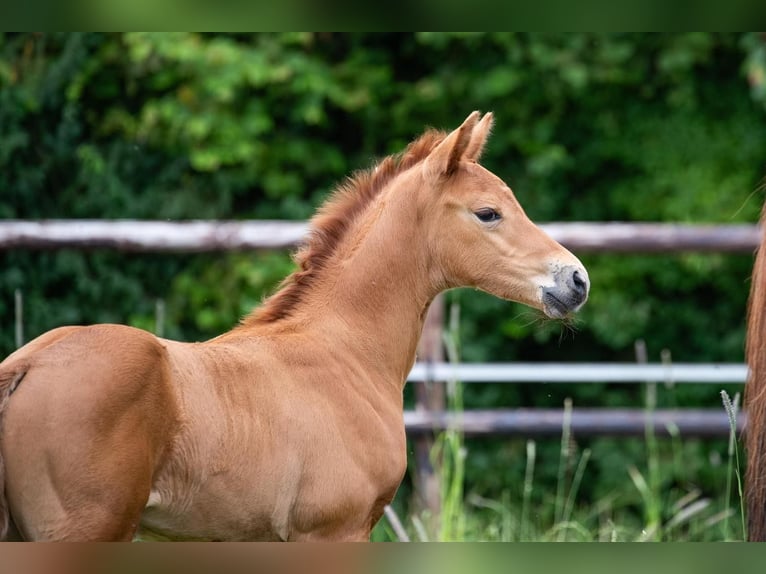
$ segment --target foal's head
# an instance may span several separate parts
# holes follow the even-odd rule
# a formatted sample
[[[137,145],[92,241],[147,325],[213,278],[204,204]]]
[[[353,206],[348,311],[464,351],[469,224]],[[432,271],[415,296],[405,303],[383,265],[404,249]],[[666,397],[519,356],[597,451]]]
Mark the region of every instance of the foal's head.
[[[424,186],[422,197],[427,203],[421,207],[430,213],[426,220],[428,242],[444,287],[473,286],[502,298],[521,302],[541,310],[550,317],[561,318],[579,309],[587,299],[589,287],[588,275],[582,263],[571,253],[529,220],[509,187],[498,177],[477,163],[493,123],[492,115],[473,112],[459,128],[449,134],[421,163]]]

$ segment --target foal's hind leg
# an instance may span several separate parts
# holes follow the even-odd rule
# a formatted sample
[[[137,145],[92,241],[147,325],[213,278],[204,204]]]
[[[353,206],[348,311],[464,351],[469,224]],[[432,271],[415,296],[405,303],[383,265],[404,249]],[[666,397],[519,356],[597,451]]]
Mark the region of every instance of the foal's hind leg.
[[[61,540],[86,541],[131,540],[134,536],[151,487],[152,466],[145,442],[126,435],[120,427],[127,429],[134,425],[118,425],[118,430],[107,432],[105,436],[96,436],[83,429],[70,429],[66,432],[55,426],[30,432],[28,420],[14,414],[11,408],[4,423],[3,449],[6,466],[6,491],[12,516],[23,538],[27,540]]]
[[[17,542],[24,541],[24,539],[21,535],[14,523],[13,520],[9,520],[8,530],[4,541],[11,542]]]
[[[44,366],[32,368],[11,398],[4,416],[1,445],[6,473],[6,492],[12,516],[22,536],[28,540],[131,540],[135,534],[152,485],[152,480],[165,455],[165,445],[172,440],[176,419],[162,374],[162,367],[150,361],[142,368],[120,373],[109,372],[107,363],[98,364],[98,356],[89,370],[79,372],[75,379],[72,370],[58,369],[52,373]]]
[[[125,464],[124,452],[120,454],[120,461],[108,455],[104,459],[105,464],[116,463],[123,473],[120,477],[98,468],[88,468],[74,460],[47,452],[43,448],[29,451],[30,461],[25,464],[15,464],[9,473],[6,492],[10,503],[11,514],[23,538],[27,540],[51,540],[94,541],[131,540],[134,536],[150,490],[151,469],[145,465]],[[19,461],[12,447],[5,460]],[[40,465],[31,463],[31,456],[46,461]],[[77,472],[88,473],[87,478]]]

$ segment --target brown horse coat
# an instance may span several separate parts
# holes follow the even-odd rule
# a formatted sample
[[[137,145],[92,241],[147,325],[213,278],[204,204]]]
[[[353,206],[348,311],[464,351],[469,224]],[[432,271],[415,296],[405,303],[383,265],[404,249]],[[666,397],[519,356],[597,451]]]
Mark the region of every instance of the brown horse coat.
[[[766,541],[766,351],[766,272],[766,237],[762,237],[754,263],[748,307],[748,320],[746,342],[746,359],[749,369],[748,379],[745,388],[745,399],[744,404],[747,409],[747,422],[745,430],[745,437],[747,453],[747,463],[745,479],[745,495],[747,507],[747,533],[749,541]],[[761,215],[761,227],[766,223],[766,204]]]
[[[536,307],[555,319],[579,308],[587,298],[589,277],[579,261],[529,220],[505,183],[477,163],[493,120],[475,112],[452,134],[428,131],[405,150],[343,184],[312,221],[310,239],[297,255],[298,268],[274,295],[233,330],[204,343],[177,343],[125,325],[64,327],[47,332],[12,354],[0,366],[0,488],[0,536],[12,516],[10,536],[33,540],[130,540],[137,534],[183,539],[242,540],[365,540],[395,494],[406,467],[402,389],[411,368],[428,306],[437,293],[457,286],[471,286]]]

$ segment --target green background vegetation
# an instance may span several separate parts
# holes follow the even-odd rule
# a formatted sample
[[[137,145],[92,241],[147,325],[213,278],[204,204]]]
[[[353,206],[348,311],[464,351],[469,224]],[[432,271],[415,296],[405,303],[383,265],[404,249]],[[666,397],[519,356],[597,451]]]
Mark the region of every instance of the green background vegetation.
[[[759,34],[391,34],[88,34],[0,34],[0,218],[306,219],[345,175],[401,148],[427,126],[454,128],[473,109],[496,112],[496,126],[483,163],[509,183],[535,221],[581,221],[756,222],[766,164],[766,48]],[[593,282],[592,297],[570,330],[522,307],[470,291],[450,292],[446,302],[461,305],[461,359],[468,361],[633,361],[635,340],[645,339],[651,362],[667,350],[674,361],[742,361],[745,311],[752,257],[746,254],[582,255]],[[0,350],[4,356],[14,348],[13,292],[24,292],[26,339],[63,324],[121,322],[153,330],[155,302],[161,298],[166,304],[165,336],[189,341],[209,338],[231,327],[292,268],[288,253],[237,253],[206,255],[129,255],[106,251],[29,251],[0,252]],[[592,449],[577,506],[592,509],[606,499],[627,510],[620,520],[643,522],[641,491],[632,484],[626,468],[647,463],[643,441],[600,439],[576,442],[575,449]],[[465,390],[465,407],[560,406],[571,395],[575,406],[644,405],[643,386],[588,385],[470,385]],[[465,489],[475,499],[519,501],[527,458],[524,440],[470,440]],[[669,463],[656,489],[671,500],[695,490],[724,500],[726,442],[686,440],[656,455]],[[548,521],[558,472],[559,444],[538,442],[534,499],[538,525]],[[719,406],[719,388],[693,385],[658,389],[659,406]],[[399,504],[404,506],[409,489],[406,481]]]

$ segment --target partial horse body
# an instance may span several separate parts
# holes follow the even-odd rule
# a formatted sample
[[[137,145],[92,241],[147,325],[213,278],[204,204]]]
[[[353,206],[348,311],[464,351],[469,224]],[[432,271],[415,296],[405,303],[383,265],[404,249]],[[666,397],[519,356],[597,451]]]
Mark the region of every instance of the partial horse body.
[[[766,237],[762,236],[761,243],[757,251],[754,263],[748,305],[748,319],[745,354],[749,370],[745,391],[744,404],[747,410],[747,423],[744,431],[747,456],[747,462],[745,480],[745,495],[747,510],[747,536],[750,541],[766,541],[766,337]],[[762,211],[760,221],[762,229],[766,221],[766,203]]]
[[[16,351],[0,365],[0,493],[0,534],[30,540],[131,540],[137,535],[189,540],[366,540],[399,486],[406,467],[402,390],[413,363],[427,308],[439,291],[469,285],[506,299],[525,303],[556,319],[575,311],[587,300],[589,276],[579,260],[530,221],[505,183],[477,163],[493,122],[492,115],[474,112],[451,134],[429,130],[398,155],[387,158],[341,185],[313,219],[308,240],[296,256],[298,268],[276,292],[231,331],[203,343],[183,343],[160,338],[135,328],[107,324],[53,329]]]

